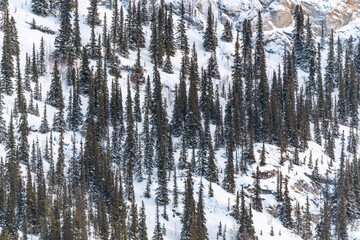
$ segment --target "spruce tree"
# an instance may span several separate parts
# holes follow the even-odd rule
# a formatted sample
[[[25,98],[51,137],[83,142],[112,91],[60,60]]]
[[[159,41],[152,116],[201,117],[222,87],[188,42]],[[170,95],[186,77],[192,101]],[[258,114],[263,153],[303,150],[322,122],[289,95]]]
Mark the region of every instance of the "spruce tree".
[[[68,55],[71,50],[72,52],[72,43],[73,31],[71,21],[71,5],[70,1],[61,1],[60,10],[60,14],[61,22],[59,32],[55,39],[54,46],[55,44],[55,50],[54,54],[56,58],[63,61]]]
[[[254,209],[260,212],[262,212],[263,209],[262,204],[262,200],[260,195],[262,190],[260,184],[260,174],[259,167],[257,167],[256,171],[254,187],[255,189],[255,194],[253,204]]]
[[[11,37],[10,24],[9,13],[7,9],[4,14],[5,14],[3,30],[4,31],[3,42],[2,50],[1,67],[1,90],[8,95],[12,95],[13,91],[13,83],[11,78],[14,77],[14,70],[13,57],[11,51]]]
[[[212,11],[211,5],[210,4],[208,8],[207,19],[207,25],[206,29],[204,33],[203,40],[203,46],[205,51],[215,51],[217,45],[217,41],[215,32],[214,21],[214,17]]]
[[[225,123],[226,124],[226,128],[227,136],[226,135],[227,142],[226,151],[227,159],[224,174],[224,178],[222,183],[225,190],[232,193],[235,191],[234,167],[233,158],[234,145],[233,128],[233,124],[231,100],[229,100],[226,106],[225,110],[226,114],[225,118],[227,119]]]
[[[177,27],[176,36],[177,45],[180,50],[184,52],[186,52],[188,47],[188,39],[186,33],[186,15],[185,17],[186,12],[185,11],[184,0],[182,0],[180,6],[180,18],[179,18]]]
[[[50,129],[47,118],[47,112],[46,110],[47,108],[45,103],[44,109],[43,116],[41,124],[39,128],[39,132],[42,133],[47,133],[51,130]]]
[[[78,9],[79,5],[78,0],[74,0],[75,11],[74,12],[73,31],[72,45],[74,49],[73,48],[73,52],[76,57],[80,57],[81,53],[81,48],[82,44],[81,39],[81,33],[79,23],[79,14]]]
[[[155,226],[152,238],[152,240],[162,240],[164,239],[163,236],[160,222],[159,217],[159,211],[158,206],[157,204],[156,211],[156,217]]]
[[[25,56],[26,62],[25,62],[24,79],[23,83],[24,87],[23,85],[24,90],[29,91],[31,90],[30,82],[31,78],[31,62],[30,57],[28,53],[26,53],[26,58]]]
[[[90,6],[88,8],[88,12],[86,20],[89,25],[100,25],[101,23],[101,21],[99,17],[98,8],[97,3],[98,5],[98,0],[90,0]]]
[[[311,223],[312,219],[311,218],[310,208],[309,199],[307,195],[306,203],[306,207],[304,215],[304,223],[303,238],[306,239],[311,239],[312,237],[312,232]]]
[[[332,28],[329,41],[329,50],[327,59],[327,63],[325,77],[325,89],[329,89],[332,92],[335,86],[336,81],[336,77],[335,70],[336,72],[335,66],[335,62],[334,43],[334,32]]]
[[[85,95],[89,94],[89,85],[91,84],[92,80],[92,73],[89,66],[89,60],[87,52],[87,48],[83,47],[81,63],[80,68],[79,77],[80,93]]]
[[[135,202],[135,197],[132,197],[130,212],[129,218],[130,216],[129,225],[129,231],[128,235],[129,239],[138,239],[139,237],[139,228],[138,213],[137,206]]]
[[[45,17],[48,15],[48,2],[45,0],[32,0],[31,2],[31,6],[32,12],[38,15]]]
[[[125,192],[126,196],[130,201],[133,196],[134,194],[133,177],[133,168],[135,160],[135,142],[134,125],[133,110],[133,106],[130,88],[130,84],[128,81],[128,89],[126,103],[126,136],[124,144],[125,162],[126,170],[125,179]]]
[[[63,101],[62,92],[62,86],[60,77],[60,73],[58,67],[58,63],[59,62],[55,61],[52,73],[52,77],[51,81],[50,90],[47,97],[46,103],[50,105],[59,109],[64,105]]]
[[[4,111],[5,105],[3,98],[4,98],[1,92],[0,93],[0,143],[5,143],[6,141],[8,136],[7,135],[6,122],[4,118]]]
[[[294,48],[295,53],[296,57],[296,61],[299,66],[302,66],[303,61],[302,54],[303,56],[304,44],[304,16],[303,12],[302,7],[301,5],[296,5],[294,13],[294,21],[295,23],[292,35]]]
[[[205,208],[203,196],[203,185],[201,180],[199,188],[198,200],[196,210],[196,215],[197,213],[196,220],[197,226],[196,228],[197,232],[196,236],[198,239],[202,239],[206,240],[209,239],[208,233],[206,225],[206,219],[204,209]]]
[[[285,178],[285,182],[284,199],[282,204],[280,207],[280,212],[279,217],[284,226],[288,228],[292,228],[293,227],[292,212],[291,200],[290,200],[288,188],[288,180],[289,179]]]
[[[142,0],[141,3],[141,20],[142,24],[147,25],[148,23],[148,13],[147,4],[147,0]]]
[[[39,73],[42,77],[43,76],[46,74],[46,66],[45,53],[44,40],[42,36],[40,44],[40,50],[39,63],[38,61],[39,67]]]
[[[165,17],[166,17],[165,21],[164,32],[164,43],[166,51],[167,57],[174,56],[175,54],[176,49],[175,48],[175,42],[174,31],[173,26],[174,28],[173,20],[173,16],[172,18],[173,12],[173,8],[171,3],[169,9],[169,10]]]
[[[229,20],[226,20],[224,25],[224,29],[221,37],[222,40],[228,42],[232,42],[233,39],[232,28],[231,24]]]
[[[184,205],[182,217],[181,216],[182,227],[180,239],[185,240],[192,239],[191,236],[193,231],[196,230],[196,223],[195,225],[191,224],[193,223],[193,217],[195,217],[195,201],[193,197],[193,188],[192,175],[190,169],[188,169],[187,174],[187,176],[185,180],[185,188]]]
[[[28,142],[29,130],[30,132],[27,118],[27,114],[26,109],[20,116],[20,121],[18,129],[18,133],[19,132],[21,136],[19,144],[19,161],[24,164],[28,161],[29,157],[29,153],[30,147]]]
[[[138,239],[141,240],[148,240],[147,229],[146,223],[146,219],[145,206],[143,200],[142,203],[140,210],[139,217],[138,227],[139,225],[139,235]]]

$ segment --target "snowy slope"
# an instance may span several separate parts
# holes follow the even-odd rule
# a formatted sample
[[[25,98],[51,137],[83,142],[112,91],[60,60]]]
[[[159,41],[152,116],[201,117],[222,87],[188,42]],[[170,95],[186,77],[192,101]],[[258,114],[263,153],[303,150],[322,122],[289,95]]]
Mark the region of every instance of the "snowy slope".
[[[288,162],[283,166],[279,166],[280,151],[276,146],[266,144],[266,166],[260,167],[260,171],[273,171],[281,170],[283,174],[289,176],[289,188],[293,205],[297,200],[303,207],[308,196],[310,200],[311,212],[316,216],[322,203],[322,196],[312,187],[310,178],[311,170],[306,165],[296,166],[290,171]],[[45,18],[37,16],[31,13],[29,0],[9,0],[10,6],[10,14],[16,19],[21,51],[21,63],[24,68],[25,53],[31,53],[34,42],[39,48],[41,36],[45,39],[47,58],[53,50],[55,35],[44,34],[36,30],[31,30],[27,23],[35,19],[37,23],[57,30],[59,26],[59,20],[53,16]],[[226,226],[228,239],[233,239],[239,226],[231,215],[227,205],[233,206],[236,196],[225,191],[218,185],[213,184],[214,193],[215,197],[211,198],[206,195],[205,203],[207,223],[210,239],[215,239],[218,225],[220,221]],[[274,194],[262,194],[264,210],[263,214],[253,210],[253,219],[256,233],[260,240],[277,239],[277,240],[302,239],[281,225],[280,221],[269,213],[271,209],[276,207],[277,203]],[[217,6],[237,23],[246,17],[254,18],[257,10],[267,8],[268,12],[264,14],[264,18],[271,18],[271,11],[276,11],[283,7],[277,1],[225,0],[210,0],[213,7]],[[231,62],[227,57],[233,53],[233,44],[219,41],[217,56],[222,80],[215,80],[213,84],[226,85],[230,83],[231,69]],[[167,87],[163,87],[163,96],[167,98],[169,105],[168,111],[170,115],[173,103],[173,89],[178,80],[180,65],[181,54],[179,50],[172,59],[174,74],[161,73],[162,83]],[[151,237],[154,227],[156,206],[153,198],[147,199],[143,197],[146,182],[135,182],[136,199],[138,204],[144,199],[146,209],[148,233]],[[161,222],[165,224],[167,232],[165,239],[171,240],[179,239],[181,228],[180,216],[171,213],[176,212],[182,213],[182,203],[177,209],[173,209],[170,203],[169,208],[169,222],[161,217]],[[308,148],[305,152],[300,153],[300,159],[308,158],[311,150],[314,160],[319,159],[320,174],[324,176],[329,160],[322,147],[311,141]],[[267,46],[267,68],[269,79],[273,71],[281,61],[283,47],[270,43]],[[202,50],[202,32],[192,27],[188,32],[190,46],[194,41],[197,47],[200,66],[205,66],[210,55]],[[334,9],[344,5],[344,1],[337,0],[329,1],[319,1],[307,0],[305,1],[291,1],[291,3],[300,2],[316,5],[315,11],[320,11],[325,15],[331,13]],[[239,191],[243,185],[247,196],[251,196],[251,186],[254,181],[252,174],[256,169],[257,164],[253,164],[247,175],[236,175],[236,186]],[[84,23],[87,12],[88,0],[79,0],[81,29],[83,44],[87,43],[90,36],[90,27]],[[53,63],[49,58],[48,62],[47,75],[39,79],[42,85],[42,98],[46,99],[46,93],[49,89]],[[198,21],[204,21],[208,1],[202,0],[189,0],[198,8]],[[142,60],[145,71],[152,77],[152,65],[147,48],[142,50]],[[276,192],[276,174],[270,178],[261,180],[261,188]],[[224,150],[216,151],[216,157],[221,181],[223,177],[223,170],[225,166]],[[39,140],[40,145],[44,147],[47,135],[33,131],[30,135],[28,143]],[[266,32],[266,36],[277,38],[292,29],[273,27],[271,31]],[[14,104],[14,97],[5,96],[6,107],[5,112],[7,121]],[[71,153],[71,139],[74,134],[68,131],[65,135],[65,141],[67,160]],[[29,124],[32,129],[38,129],[42,118],[29,115]],[[185,173],[178,171],[178,185],[180,194],[184,192]],[[132,65],[135,61],[136,53],[131,52],[129,59],[120,58],[123,65]],[[359,22],[357,20],[350,25],[341,28],[339,32],[346,34]],[[106,13],[109,23],[111,18],[111,11],[101,5],[100,10],[100,16]],[[47,105],[49,122],[51,125],[55,109]],[[126,92],[126,71],[120,81],[122,92]],[[176,139],[174,143],[176,151],[175,159],[178,159],[180,148],[180,140]],[[63,87],[66,104],[68,101],[69,87],[64,82]],[[200,178],[194,176],[195,195],[197,195]],[[255,148],[256,160],[260,157],[261,144],[257,144]],[[338,161],[336,161],[330,173],[330,177],[333,177],[338,167]],[[147,26],[144,30],[147,41],[147,47],[150,36],[150,30]],[[340,142],[336,142],[336,160],[340,154]],[[360,236],[356,228],[349,228],[355,238]],[[296,183],[309,186],[308,190],[296,188]],[[44,102],[34,101],[39,105],[41,116]],[[78,148],[80,145],[81,135],[76,133]],[[4,146],[0,145],[1,157],[5,155]],[[209,183],[203,179],[206,194]],[[156,182],[152,187],[151,193],[154,198]],[[86,108],[86,99],[82,98],[84,113]],[[275,236],[270,236],[270,227],[274,228]],[[54,133],[55,141],[55,146],[57,146],[58,133]],[[218,34],[222,32],[222,25],[218,25]],[[61,74],[65,74],[65,66],[61,66]],[[49,168],[48,164],[44,162],[45,172]],[[345,130],[347,136],[349,129],[342,127],[341,131]],[[101,27],[97,27],[97,33],[101,33]],[[246,197],[247,204],[251,202],[250,198]],[[173,184],[171,179],[169,183],[170,189]],[[0,32],[0,40],[4,34]],[[286,36],[283,40],[287,44]],[[29,92],[25,95],[29,99]],[[179,0],[174,0],[175,4]]]

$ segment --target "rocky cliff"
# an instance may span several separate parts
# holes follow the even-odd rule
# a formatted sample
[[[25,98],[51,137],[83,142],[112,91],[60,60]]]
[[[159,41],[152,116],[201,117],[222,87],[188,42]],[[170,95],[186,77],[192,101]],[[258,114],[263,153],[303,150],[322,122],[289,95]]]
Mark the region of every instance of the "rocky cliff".
[[[360,0],[185,0],[188,9],[191,9],[192,17],[193,21],[198,24],[199,28],[204,25],[209,4],[213,6],[213,12],[218,15],[221,21],[228,18],[237,26],[239,27],[244,18],[255,19],[258,10],[262,10],[264,22],[264,30],[270,30],[286,28],[293,25],[293,21],[292,14],[297,4],[301,4],[305,15],[308,15],[312,23],[315,34],[320,34],[322,22],[324,23],[325,31],[329,31],[333,28],[336,30],[348,24],[360,16]],[[175,7],[179,5],[181,0],[166,0],[173,3]]]

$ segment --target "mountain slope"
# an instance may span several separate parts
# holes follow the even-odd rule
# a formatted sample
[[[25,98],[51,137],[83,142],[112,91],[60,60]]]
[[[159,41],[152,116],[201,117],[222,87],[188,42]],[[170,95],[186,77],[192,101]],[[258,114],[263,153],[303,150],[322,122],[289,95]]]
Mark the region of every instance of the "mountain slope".
[[[264,212],[252,211],[254,226],[258,239],[302,239],[295,232],[284,227],[276,215],[277,201],[275,196],[277,173],[280,171],[289,178],[289,191],[293,206],[298,202],[304,207],[308,196],[313,222],[311,227],[314,231],[323,201],[323,196],[310,177],[313,170],[308,167],[308,160],[311,152],[313,161],[318,160],[319,173],[323,179],[327,171],[331,179],[335,177],[338,169],[341,150],[341,139],[335,139],[335,163],[329,168],[330,159],[325,152],[325,148],[309,140],[309,148],[299,154],[299,159],[307,163],[299,166],[286,161],[284,165],[280,165],[280,148],[271,144],[265,144],[266,154],[266,166],[259,167],[264,176],[261,181]],[[265,35],[268,42],[266,55],[268,79],[271,79],[273,73],[282,62],[283,46],[277,44],[289,45],[287,34],[292,30],[292,6],[299,1],[251,1],[211,0],[215,14],[219,16],[217,33],[219,44],[216,54],[221,76],[221,80],[213,80],[214,84],[226,89],[232,82],[231,77],[232,55],[234,51],[234,42],[228,43],[219,40],[223,29],[222,20],[229,17],[236,23],[241,23],[245,17],[254,21],[257,10],[262,10],[266,29]],[[45,18],[32,14],[29,0],[9,0],[10,14],[15,18],[20,44],[22,72],[24,72],[26,53],[32,53],[33,43],[38,49],[42,36],[45,42],[47,74],[40,78],[43,101],[35,101],[40,110],[40,117],[29,114],[28,120],[30,128],[29,142],[38,141],[43,150],[49,134],[42,134],[37,131],[41,122],[42,111],[45,105],[46,93],[50,90],[51,73],[54,62],[51,55],[54,50],[55,36],[31,29],[29,24],[34,20],[38,24],[57,30],[60,24],[59,19],[53,16]],[[212,183],[214,197],[207,196],[209,182],[199,176],[194,175],[195,200],[199,190],[200,180],[204,184],[206,223],[210,239],[216,239],[219,222],[226,227],[226,239],[235,239],[239,226],[237,222],[230,214],[236,199],[236,195],[225,191],[220,184]],[[315,30],[319,28],[323,16],[329,16],[326,20],[328,29],[332,27],[342,27],[338,33],[349,33],[347,24],[354,20],[353,24],[357,22],[357,1],[347,2],[338,0],[317,2],[310,0],[302,1],[305,12],[310,14],[315,24]],[[168,208],[169,220],[160,217],[161,224],[167,229],[165,239],[180,239],[181,227],[182,199],[185,191],[184,182],[186,178],[186,170],[176,172],[180,197],[180,204],[176,209],[169,203]],[[140,182],[134,181],[135,197],[139,207],[142,200],[145,204],[149,239],[153,234],[156,211],[155,194],[157,186],[157,177],[154,173],[150,199],[144,197],[146,181]],[[174,85],[179,83],[182,53],[178,50],[172,60],[174,73],[169,75],[161,70],[162,93],[166,100],[168,116],[171,116],[174,103]],[[250,165],[246,174],[236,174],[236,190],[240,191],[244,186],[247,206],[252,202],[254,177],[256,169],[259,165],[262,143],[255,143],[254,150],[256,163]],[[199,67],[205,67],[211,54],[202,50],[203,33],[197,29],[201,25],[190,26],[187,33],[190,45],[195,43],[198,53]],[[79,132],[66,131],[64,135],[65,139],[66,172],[68,171],[70,159],[72,155],[72,138],[76,136],[76,148],[80,151],[80,143],[85,141],[84,135]],[[79,0],[79,6],[81,35],[84,46],[89,42],[91,31],[85,20],[89,4],[88,0]],[[144,29],[147,47],[141,50],[141,62],[146,74],[152,78],[153,66],[148,49],[151,31],[147,25]],[[205,23],[208,1],[191,0],[194,7],[194,23]],[[226,150],[222,148],[216,151],[216,161],[221,183],[223,179],[226,160]],[[5,96],[4,116],[8,125],[16,96]],[[64,95],[64,103],[68,104],[70,87],[65,83],[66,65],[61,65],[60,70]],[[136,59],[136,51],[130,51],[129,58],[120,57],[121,66],[132,66]],[[127,90],[127,75],[130,73],[125,70],[119,80],[125,104],[125,94]],[[175,160],[179,159],[181,147],[181,138],[174,138]],[[352,240],[360,237],[357,225],[349,226],[348,230]],[[110,24],[112,11],[100,5],[99,10],[101,19],[105,13]],[[47,110],[49,125],[53,124],[53,117],[57,110],[48,105]],[[56,159],[60,133],[54,132],[54,155]],[[88,99],[82,95],[82,112],[86,114]],[[304,85],[307,74],[299,70],[300,85]],[[349,128],[341,125],[340,132],[345,131],[345,140],[349,135]],[[294,159],[294,148],[289,148],[288,159]],[[1,157],[6,157],[5,145],[0,145]],[[89,228],[90,239],[99,239],[94,234],[94,229]],[[141,105],[143,104],[145,86],[141,86]],[[242,149],[238,148],[235,155],[238,161],[240,158]],[[174,185],[172,176],[168,182],[169,190]],[[44,171],[49,171],[49,164],[44,160]],[[21,169],[25,180],[26,166],[22,164]],[[226,101],[223,97],[220,104],[225,110]],[[113,77],[109,75],[108,84],[110,90]],[[178,0],[166,1],[174,3],[175,13]],[[26,99],[30,102],[30,92],[25,92]],[[276,236],[269,236],[272,226]],[[100,25],[95,32],[100,34],[102,30]],[[95,68],[96,62],[92,60],[90,65]],[[193,152],[189,149],[187,154],[190,158]],[[137,128],[142,130],[142,123],[138,123]],[[80,62],[76,61],[74,66],[79,67]],[[18,126],[18,117],[14,124]],[[174,16],[175,23],[179,16]],[[216,131],[213,125],[210,130]],[[326,56],[326,48],[322,56]],[[0,39],[4,38],[1,31]],[[135,92],[132,85],[133,97]]]

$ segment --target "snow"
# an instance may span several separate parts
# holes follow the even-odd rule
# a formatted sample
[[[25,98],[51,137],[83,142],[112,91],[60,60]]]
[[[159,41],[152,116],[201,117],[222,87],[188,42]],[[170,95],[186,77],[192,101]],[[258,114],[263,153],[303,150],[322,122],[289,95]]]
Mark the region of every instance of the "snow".
[[[44,37],[47,59],[54,48],[55,35],[45,34],[35,30],[31,30],[27,23],[35,19],[36,23],[57,30],[59,26],[59,20],[54,17],[42,18],[31,13],[29,0],[9,0],[10,8],[10,13],[16,20],[20,43],[22,71],[24,70],[25,54],[32,52],[33,42],[38,49],[41,37]],[[310,200],[310,209],[313,214],[319,214],[319,208],[322,204],[322,197],[315,192],[300,191],[294,188],[294,184],[299,182],[306,183],[311,187],[311,181],[309,177],[312,171],[306,165],[298,166],[294,165],[293,170],[289,171],[289,161],[283,166],[279,166],[280,150],[275,145],[265,144],[266,150],[266,166],[259,167],[261,171],[281,170],[284,176],[289,176],[289,189],[293,206],[297,200],[303,207],[308,196]],[[238,225],[230,213],[228,206],[234,205],[236,196],[223,190],[219,185],[213,184],[213,188],[215,197],[211,198],[207,196],[208,181],[202,179],[204,185],[206,218],[210,239],[215,239],[219,222],[227,228],[227,239],[234,239]],[[294,233],[283,227],[279,220],[266,211],[276,207],[277,202],[274,194],[262,194],[264,211],[262,213],[253,211],[253,218],[256,234],[260,240],[277,239],[277,240],[302,239]],[[283,47],[273,42],[280,39],[288,46],[289,41],[285,34],[290,32],[291,28],[283,28],[265,32],[266,39],[273,38],[267,45],[267,71],[270,80],[274,69],[277,70],[278,64],[282,62]],[[212,0],[212,4],[221,6],[226,9],[237,9],[246,10],[241,12],[237,19],[239,21],[246,17],[255,16],[257,10],[268,4],[275,8],[276,1],[228,0]],[[137,203],[139,207],[143,199],[146,209],[148,233],[151,237],[155,226],[156,207],[154,198],[157,185],[155,176],[151,191],[152,198],[147,199],[143,197],[146,185],[146,181],[134,183]],[[214,84],[227,86],[231,81],[231,55],[234,49],[233,43],[225,43],[219,39],[219,46],[217,50],[217,58],[221,75],[221,80],[214,80]],[[164,85],[163,96],[167,98],[168,112],[170,116],[173,103],[173,90],[178,80],[180,65],[181,54],[178,50],[176,54],[172,59],[174,74],[161,73],[161,78]],[[170,203],[167,207],[170,221],[161,218],[161,224],[165,223],[167,240],[179,239],[181,230],[181,217],[174,213],[182,213],[183,209],[182,200],[184,194],[180,194],[180,206],[174,209]],[[46,76],[39,78],[42,86],[42,101],[34,101],[39,104],[40,117],[29,115],[28,121],[32,129],[38,129],[40,124],[47,90],[49,90],[51,77],[52,61],[48,59]],[[324,148],[313,142],[309,142],[309,148],[304,152],[300,152],[300,159],[308,158],[312,151],[313,161],[319,158],[319,173],[324,176],[328,167],[329,158],[324,152]],[[202,50],[202,33],[194,28],[188,29],[189,46],[194,42],[198,51],[199,66],[205,66],[210,55]],[[90,35],[90,27],[85,24],[88,2],[87,0],[80,0],[79,5],[81,36],[84,44],[88,42]],[[258,164],[251,165],[248,174],[236,176],[236,187],[238,191],[244,185],[246,195],[251,196],[250,187],[254,181],[252,175]],[[325,1],[306,0],[298,2],[318,5],[319,11],[328,12],[344,2],[339,0]],[[338,33],[345,39],[359,32],[359,20],[355,20],[351,24],[339,29]],[[143,66],[146,72],[151,78],[153,65],[150,61],[148,49],[143,49],[141,54]],[[216,151],[216,158],[221,182],[225,166],[224,149]],[[46,139],[49,135],[33,131],[29,137],[29,143],[39,140],[40,146],[44,148]],[[262,188],[276,192],[276,176],[261,180]],[[9,121],[14,102],[14,96],[5,96],[5,119]],[[65,152],[67,161],[71,155],[71,144],[72,132],[65,132]],[[338,158],[340,154],[340,140],[336,139],[336,161],[330,171],[330,177],[334,176],[339,163]],[[184,172],[178,171],[178,187],[180,193],[184,193]],[[135,62],[136,54],[131,52],[129,59],[120,58],[123,65],[131,65]],[[111,11],[102,6],[99,9],[101,18],[106,12],[108,24],[111,22]],[[47,105],[47,113],[50,126],[56,111],[53,107]],[[126,72],[123,72],[120,81],[122,92],[126,94]],[[194,176],[195,199],[196,199],[201,178]],[[349,227],[352,239],[360,237],[359,229]],[[69,87],[64,81],[63,86],[65,103],[68,102]],[[259,160],[262,144],[256,144],[254,149],[257,162]],[[57,155],[59,133],[54,132],[54,150]],[[150,35],[150,30],[148,26],[144,30],[148,46]],[[201,0],[191,0],[194,5],[202,4],[205,9],[207,5]],[[303,81],[307,74],[299,71],[299,80]],[[3,158],[5,154],[4,146],[0,144],[0,154]],[[80,146],[81,135],[76,133],[77,146]],[[341,127],[340,132],[344,129],[346,137],[349,131],[348,127]],[[176,147],[175,159],[178,159],[180,149]],[[172,177],[169,182],[170,196],[173,184]],[[82,98],[84,113],[86,108],[86,99]],[[270,227],[274,228],[275,236],[270,236]],[[222,29],[222,25],[218,26],[218,35],[220,36]],[[174,145],[179,146],[180,140],[175,138]],[[48,163],[44,162],[44,171],[49,169]],[[65,66],[61,66],[61,72],[64,77]],[[101,27],[97,27],[96,32],[101,33]],[[247,197],[245,202],[248,204],[252,201]],[[28,100],[30,95],[27,91],[26,96]],[[174,23],[179,19],[174,16]],[[225,101],[221,100],[224,109]],[[0,32],[0,40],[4,34]],[[22,173],[26,172],[22,165]],[[19,119],[15,119],[16,126]],[[33,235],[31,239],[38,239]],[[111,79],[108,80],[110,88]],[[290,150],[289,157],[293,155]],[[203,15],[200,19],[206,19]],[[325,51],[322,56],[326,56]],[[137,127],[141,129],[141,124]]]

